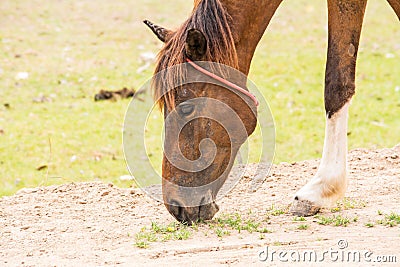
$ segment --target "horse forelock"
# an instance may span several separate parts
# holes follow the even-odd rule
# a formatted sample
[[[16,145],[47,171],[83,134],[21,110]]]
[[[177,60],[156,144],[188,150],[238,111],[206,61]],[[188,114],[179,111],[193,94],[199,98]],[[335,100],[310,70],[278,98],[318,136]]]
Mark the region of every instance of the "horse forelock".
[[[207,41],[207,50],[203,60],[224,64],[238,69],[238,62],[233,34],[231,29],[232,19],[219,0],[195,0],[195,6],[190,17],[176,30],[174,34],[166,43],[158,55],[156,64],[155,75],[158,78],[153,79],[153,94],[161,109],[165,106],[170,110],[174,108],[176,89],[174,85],[179,84],[185,79],[186,73],[185,68],[178,65],[186,62],[185,45],[188,29],[195,29],[201,31],[204,35]],[[172,71],[162,71],[175,66]]]

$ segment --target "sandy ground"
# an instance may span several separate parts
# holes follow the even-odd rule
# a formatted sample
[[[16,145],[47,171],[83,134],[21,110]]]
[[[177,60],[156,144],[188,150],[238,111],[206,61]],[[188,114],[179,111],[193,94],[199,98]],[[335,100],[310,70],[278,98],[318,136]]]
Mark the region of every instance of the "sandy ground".
[[[323,210],[321,214],[325,216],[341,215],[350,218],[357,217],[357,222],[352,222],[347,226],[319,225],[315,217],[307,218],[308,230],[298,230],[299,222],[295,222],[290,214],[271,216],[268,222],[268,229],[272,231],[260,239],[260,233],[237,232],[233,230],[229,236],[219,238],[206,227],[200,226],[188,240],[179,240],[151,243],[149,248],[142,249],[135,246],[135,234],[144,226],[150,227],[151,221],[166,223],[174,221],[163,205],[148,197],[140,189],[120,189],[104,183],[82,183],[21,190],[14,196],[0,198],[0,266],[181,266],[258,266],[287,265],[293,261],[281,262],[277,257],[278,253],[297,251],[302,253],[306,250],[313,250],[320,254],[320,260],[324,251],[359,251],[363,253],[370,250],[369,263],[363,258],[355,264],[360,266],[373,265],[380,266],[377,256],[396,256],[397,263],[391,263],[387,266],[400,266],[400,225],[390,227],[375,223],[385,215],[378,215],[378,209],[385,214],[392,212],[400,213],[400,145],[394,148],[372,151],[357,149],[349,152],[349,188],[346,197],[355,203],[355,207],[342,210],[334,213],[330,210]],[[244,176],[239,183],[226,197],[219,201],[220,213],[239,212],[242,216],[265,217],[272,204],[278,207],[287,207],[296,191],[316,172],[319,160],[310,160],[291,164],[285,163],[273,166],[271,171],[255,193],[247,189],[251,176]],[[269,258],[260,262],[260,250],[265,251],[268,246]],[[341,250],[338,244],[339,239],[346,240],[348,247]],[[326,256],[323,265],[339,265]],[[300,265],[318,265],[302,261]],[[374,227],[368,227],[364,224],[374,222]],[[275,258],[271,259],[271,251],[276,251]],[[281,260],[289,259],[286,254]]]

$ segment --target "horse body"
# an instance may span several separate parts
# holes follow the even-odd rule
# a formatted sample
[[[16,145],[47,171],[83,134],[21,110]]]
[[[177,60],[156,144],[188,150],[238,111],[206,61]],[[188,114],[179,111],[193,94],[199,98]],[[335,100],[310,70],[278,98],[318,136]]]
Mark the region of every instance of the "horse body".
[[[328,0],[328,46],[325,79],[325,98],[326,126],[324,146],[321,162],[316,175],[295,194],[291,210],[294,214],[304,216],[315,214],[322,207],[329,206],[342,197],[347,189],[346,165],[347,145],[347,126],[348,108],[355,91],[355,74],[357,55],[362,24],[367,0]],[[175,63],[184,63],[185,57],[195,60],[215,61],[229,65],[247,75],[255,49],[270,21],[282,0],[195,0],[192,17],[176,31],[171,31],[147,22],[146,23],[162,41],[166,44],[160,55],[156,71],[160,71],[170,66],[164,62],[171,61],[170,54],[174,54]],[[186,186],[195,183],[212,183],[222,170],[226,176],[232,165],[233,159],[241,143],[232,146],[232,143],[224,144],[224,131],[207,120],[196,119],[195,125],[182,129],[183,136],[177,144],[166,146],[165,150],[173,150],[181,147],[186,157],[193,160],[201,156],[199,145],[202,139],[211,137],[206,133],[213,132],[213,139],[219,149],[216,159],[212,166],[204,172],[192,173],[185,172],[173,167],[165,156],[163,163],[163,180]],[[171,112],[175,105],[200,96],[210,97],[224,101],[239,114],[240,119],[246,124],[247,133],[251,134],[255,126],[254,107],[243,108],[245,103],[238,97],[211,85],[198,87],[194,86],[188,89],[175,89],[172,96],[163,102],[165,115]],[[218,209],[213,201],[221,185],[212,188],[211,192],[203,193],[200,203],[196,206],[186,206],[184,202],[189,196],[179,196],[176,190],[170,190],[168,183],[163,184],[163,193],[167,208],[178,220],[190,223],[198,219],[211,219]],[[225,62],[219,57],[210,56],[218,46],[214,41],[223,35],[224,51],[219,51],[219,56],[224,52],[232,58]],[[388,0],[390,5],[400,20],[400,0]],[[206,21],[213,17],[208,23],[216,23],[219,28],[214,25],[207,25],[199,21],[199,9],[205,9],[200,14],[204,14],[203,20]],[[155,85],[156,94],[162,89],[163,83]],[[212,200],[207,205],[203,205],[204,198]],[[210,35],[207,31],[214,31],[214,29],[220,29]],[[172,131],[166,127],[166,136]],[[229,153],[232,158],[226,158]],[[167,106],[168,101],[173,105]]]

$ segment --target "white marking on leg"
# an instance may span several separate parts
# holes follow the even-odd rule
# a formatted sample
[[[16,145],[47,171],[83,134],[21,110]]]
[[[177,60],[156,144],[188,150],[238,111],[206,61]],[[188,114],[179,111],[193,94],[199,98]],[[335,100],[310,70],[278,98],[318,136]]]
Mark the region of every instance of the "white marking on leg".
[[[297,192],[296,196],[298,200],[307,200],[312,202],[319,207],[328,207],[335,203],[338,199],[342,198],[347,188],[348,181],[347,180],[347,130],[348,108],[351,102],[347,102],[341,109],[330,117],[326,119],[326,128],[323,152],[321,162],[317,172],[314,178]]]

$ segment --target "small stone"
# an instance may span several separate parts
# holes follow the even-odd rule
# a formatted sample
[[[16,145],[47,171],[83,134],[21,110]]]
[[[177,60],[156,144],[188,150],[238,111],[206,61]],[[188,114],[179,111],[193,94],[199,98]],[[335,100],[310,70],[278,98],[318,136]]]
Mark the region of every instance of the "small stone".
[[[118,178],[122,181],[130,181],[134,180],[134,177],[130,175],[123,175]]]
[[[15,76],[16,80],[24,80],[28,79],[29,75],[29,73],[27,72],[19,72],[18,74],[17,72],[16,78]]]
[[[72,162],[76,161],[77,157],[78,156],[74,155],[70,158],[70,162]]]
[[[109,195],[110,192],[109,191],[105,191],[100,195],[103,197]]]

